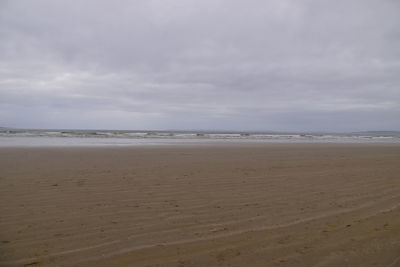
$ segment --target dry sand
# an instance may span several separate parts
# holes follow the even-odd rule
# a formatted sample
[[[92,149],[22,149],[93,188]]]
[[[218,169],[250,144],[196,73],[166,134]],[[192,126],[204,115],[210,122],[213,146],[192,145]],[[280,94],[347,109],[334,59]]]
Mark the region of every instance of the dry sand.
[[[0,266],[400,266],[400,146],[392,144],[231,144],[233,145],[199,146],[65,148],[0,148]]]

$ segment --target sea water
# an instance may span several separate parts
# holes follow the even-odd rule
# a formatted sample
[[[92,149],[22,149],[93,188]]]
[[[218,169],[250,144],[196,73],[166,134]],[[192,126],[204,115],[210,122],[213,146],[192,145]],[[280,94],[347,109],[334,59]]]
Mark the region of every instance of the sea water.
[[[287,143],[291,142],[300,143],[326,142],[351,143],[379,142],[400,143],[400,133],[394,132],[372,132],[339,134],[317,133],[293,133],[249,132],[178,131],[146,131],[114,130],[66,130],[10,129],[0,129],[0,146],[103,146],[115,146],[170,145],[222,142],[282,142]]]

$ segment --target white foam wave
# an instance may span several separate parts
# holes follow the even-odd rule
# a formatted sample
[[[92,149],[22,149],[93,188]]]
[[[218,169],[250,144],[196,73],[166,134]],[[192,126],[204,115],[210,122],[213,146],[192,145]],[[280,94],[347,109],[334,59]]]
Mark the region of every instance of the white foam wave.
[[[359,141],[363,142],[370,141],[382,142],[386,141],[391,142],[400,142],[400,135],[393,134],[391,135],[385,135],[373,134],[369,135],[361,134],[290,134],[286,133],[282,134],[274,133],[258,133],[212,132],[196,132],[162,131],[112,131],[98,130],[94,131],[90,130],[9,130],[0,130],[0,137],[44,137],[75,138],[86,138],[103,139],[107,138],[118,139],[163,139],[194,140],[248,140],[281,141],[295,141],[304,142],[321,141],[355,142]]]

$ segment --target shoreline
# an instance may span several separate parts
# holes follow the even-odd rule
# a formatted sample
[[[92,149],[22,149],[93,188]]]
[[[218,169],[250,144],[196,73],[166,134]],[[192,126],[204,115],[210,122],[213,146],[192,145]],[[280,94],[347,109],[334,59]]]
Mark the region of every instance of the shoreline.
[[[232,139],[227,138],[225,139],[200,139],[160,138],[124,138],[102,137],[48,137],[4,136],[0,136],[0,148],[15,147],[96,147],[130,147],[163,146],[191,146],[224,145],[231,146],[242,145],[244,146],[253,144],[262,146],[272,144],[349,144],[379,144],[400,145],[400,140],[394,139],[313,139]]]

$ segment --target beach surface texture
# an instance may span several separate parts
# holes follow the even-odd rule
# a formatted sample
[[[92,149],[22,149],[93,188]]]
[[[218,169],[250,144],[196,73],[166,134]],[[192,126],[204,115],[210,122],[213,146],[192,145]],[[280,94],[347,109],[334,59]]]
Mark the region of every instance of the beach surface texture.
[[[333,144],[226,143],[222,144],[118,147],[0,147],[0,266],[387,266],[400,266],[400,144]]]

